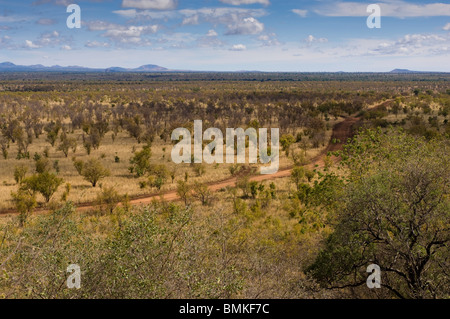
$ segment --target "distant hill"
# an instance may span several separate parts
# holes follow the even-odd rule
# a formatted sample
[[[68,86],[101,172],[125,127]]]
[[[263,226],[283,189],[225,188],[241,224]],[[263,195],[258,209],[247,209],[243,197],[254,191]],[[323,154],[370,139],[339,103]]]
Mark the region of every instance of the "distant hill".
[[[134,69],[117,67],[112,67],[105,70],[105,72],[112,73],[141,73],[162,72],[166,72],[170,71],[169,69],[156,65],[148,64],[150,65],[144,65]]]
[[[417,73],[424,73],[424,72],[408,70],[409,69],[395,69],[389,72],[391,73],[400,74]]]
[[[48,72],[71,73],[167,73],[208,73],[219,73],[223,74],[227,73],[240,74],[265,74],[286,73],[299,74],[303,72],[267,72],[254,70],[252,71],[248,70],[232,71],[227,72],[223,71],[219,72],[215,71],[204,71],[182,70],[172,70],[167,68],[152,64],[143,65],[139,67],[135,68],[112,67],[106,68],[90,68],[79,66],[61,66],[57,65],[51,66],[45,66],[40,64],[27,66],[19,65],[9,62],[0,63],[0,73],[29,72]],[[430,72],[414,71],[406,69],[395,69],[385,74],[412,74],[435,73],[441,73],[439,72]],[[353,74],[350,72],[344,72],[307,72],[303,74],[336,74],[340,75],[349,74]],[[369,74],[370,72],[365,72]]]
[[[162,72],[166,72],[170,71],[169,69],[155,65],[150,64],[148,65],[144,65],[134,69],[130,69],[117,67],[113,67],[105,69],[97,68],[89,68],[78,66],[67,66],[65,67],[57,65],[48,67],[40,64],[36,65],[25,66],[21,65],[16,65],[10,62],[0,63],[0,72],[97,72],[120,73],[141,73]]]

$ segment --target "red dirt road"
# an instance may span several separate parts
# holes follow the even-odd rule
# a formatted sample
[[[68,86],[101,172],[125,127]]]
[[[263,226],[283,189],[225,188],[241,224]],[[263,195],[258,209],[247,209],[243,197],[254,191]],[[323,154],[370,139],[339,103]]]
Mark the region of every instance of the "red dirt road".
[[[347,139],[353,136],[352,126],[359,121],[359,118],[353,117],[349,117],[334,126],[332,136],[327,148],[318,155],[313,158],[307,167],[311,168],[318,164],[319,168],[324,166],[323,158],[330,152],[341,150]],[[161,194],[150,195],[144,198],[132,199],[130,202],[131,205],[142,205],[151,203],[154,200],[162,198],[166,201],[177,201],[179,198],[175,190]],[[289,177],[291,175],[292,167],[280,169],[277,173],[270,175],[258,175],[250,177],[250,181],[255,181],[259,182],[281,178]],[[216,192],[222,189],[235,186],[237,180],[236,176],[222,181],[209,184],[209,188],[212,192]],[[89,206],[87,207],[80,207],[80,209],[92,209],[93,207]],[[332,143],[333,140],[337,140],[337,143]]]
[[[334,152],[342,149],[347,140],[353,136],[353,126],[361,119],[358,117],[348,117],[343,121],[334,125],[332,136],[326,149],[316,156],[312,158],[310,164],[307,165],[308,168],[314,168],[317,164],[319,168],[324,166],[324,157],[330,152]],[[155,200],[163,199],[166,201],[176,201],[180,199],[176,192],[177,191],[170,191],[160,194],[154,194],[133,198],[130,200],[130,204],[135,206],[149,204]],[[292,167],[280,169],[277,173],[270,175],[256,175],[251,177],[249,181],[255,181],[259,182],[288,177],[291,175]],[[236,177],[232,177],[222,181],[215,182],[208,184],[209,188],[212,192],[216,192],[227,187],[234,187],[237,179]],[[91,203],[87,203],[83,204],[79,204],[77,208],[78,211],[88,211],[93,209],[96,207]],[[0,215],[12,215],[17,214],[17,211],[10,209],[8,210],[0,211]],[[386,101],[369,108],[371,109],[379,107],[390,101]],[[34,212],[37,213],[46,213],[47,209],[39,209]],[[338,141],[335,143],[332,141]]]

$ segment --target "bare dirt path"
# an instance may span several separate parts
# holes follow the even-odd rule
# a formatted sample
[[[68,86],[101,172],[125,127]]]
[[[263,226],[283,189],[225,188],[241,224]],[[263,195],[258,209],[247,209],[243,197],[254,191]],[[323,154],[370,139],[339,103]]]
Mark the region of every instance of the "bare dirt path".
[[[352,129],[353,125],[358,122],[359,118],[353,117],[349,117],[334,126],[332,136],[327,148],[314,157],[307,166],[310,168],[316,165],[323,168],[324,164],[323,157],[327,155],[330,152],[341,150],[348,138],[352,137],[353,134]],[[174,201],[179,199],[175,190],[161,195],[154,195],[139,199],[130,200],[131,205],[147,204],[151,203],[153,200],[161,198],[167,201]],[[259,182],[288,177],[291,175],[292,167],[280,169],[277,173],[270,175],[258,175],[250,177],[250,181],[255,181]],[[209,189],[213,192],[216,192],[222,189],[235,186],[237,179],[235,176],[226,180],[214,183],[209,185]],[[338,142],[336,143],[332,142],[335,138]]]
[[[324,157],[330,152],[341,150],[349,138],[353,137],[353,128],[356,123],[362,119],[359,117],[351,116],[346,118],[341,122],[337,123],[333,128],[333,132],[327,147],[312,159],[306,167],[311,168],[318,166],[319,168],[324,166]],[[149,204],[153,201],[162,199],[170,202],[176,201],[180,199],[175,190],[156,194],[152,194],[130,199],[130,204],[134,206]],[[288,177],[291,175],[292,169],[294,167],[288,167],[280,170],[276,173],[271,175],[257,175],[250,177],[250,181],[255,181],[259,182]],[[235,186],[237,179],[235,176],[224,180],[207,184],[211,192],[216,192],[222,189]],[[77,204],[77,211],[90,211],[96,207],[93,203]],[[13,215],[18,213],[12,209],[8,210],[0,211],[0,215]],[[369,107],[369,109],[379,108],[389,102],[389,100]],[[34,212],[39,214],[49,212],[45,209],[38,209]]]

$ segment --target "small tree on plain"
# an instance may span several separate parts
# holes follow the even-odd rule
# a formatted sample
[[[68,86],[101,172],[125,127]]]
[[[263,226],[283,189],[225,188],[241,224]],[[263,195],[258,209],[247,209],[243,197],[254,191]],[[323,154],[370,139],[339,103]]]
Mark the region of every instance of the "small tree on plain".
[[[101,162],[97,159],[90,159],[85,163],[83,165],[80,176],[81,175],[87,181],[92,184],[93,188],[97,186],[98,181],[106,177],[110,176],[110,172],[108,169],[104,168]]]
[[[61,184],[63,183],[63,179],[59,178],[54,174],[47,171],[34,175],[23,180],[23,188],[30,191],[34,193],[38,192],[42,195],[47,203],[48,203]]]

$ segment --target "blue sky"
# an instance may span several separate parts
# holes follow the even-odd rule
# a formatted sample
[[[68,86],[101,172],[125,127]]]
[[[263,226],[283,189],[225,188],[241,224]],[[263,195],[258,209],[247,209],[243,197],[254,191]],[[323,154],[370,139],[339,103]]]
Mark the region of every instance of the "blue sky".
[[[0,0],[0,61],[9,61],[17,64],[70,65],[78,65],[92,67],[136,67],[146,64],[155,64],[172,69],[232,71],[241,70],[281,71],[388,71],[395,68],[403,68],[426,71],[450,71],[450,3],[446,1],[385,0],[381,1],[275,0],[50,0],[8,1]],[[68,29],[66,22],[68,15],[65,8],[73,2],[81,7],[82,28],[78,29]],[[366,22],[369,15],[366,10],[370,3],[377,3],[381,8],[381,29],[368,29]]]

